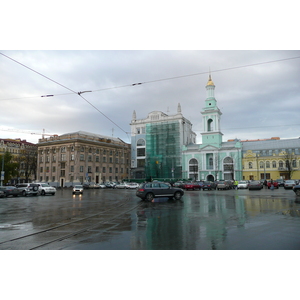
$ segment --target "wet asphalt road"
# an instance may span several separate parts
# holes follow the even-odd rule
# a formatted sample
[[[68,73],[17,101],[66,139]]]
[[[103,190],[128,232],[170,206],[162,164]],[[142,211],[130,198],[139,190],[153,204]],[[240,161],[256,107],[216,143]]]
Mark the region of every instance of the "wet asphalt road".
[[[255,191],[241,190],[219,191],[186,191],[181,201],[169,201],[165,199],[158,199],[153,203],[144,202],[135,196],[135,190],[85,190],[83,195],[73,195],[70,189],[58,190],[55,196],[22,197],[14,198],[0,198],[0,249],[21,250],[29,249],[102,250],[233,250],[243,249],[248,250],[300,250],[300,205],[293,191],[280,188],[274,191],[268,190]]]

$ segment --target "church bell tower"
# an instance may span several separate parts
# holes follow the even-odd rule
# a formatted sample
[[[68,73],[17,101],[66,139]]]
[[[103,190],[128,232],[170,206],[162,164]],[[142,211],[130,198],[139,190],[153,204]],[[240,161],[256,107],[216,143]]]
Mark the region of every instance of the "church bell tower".
[[[203,117],[203,132],[201,133],[202,137],[202,146],[212,145],[220,149],[222,142],[222,138],[223,134],[221,133],[220,126],[220,120],[222,114],[220,110],[217,106],[217,102],[214,95],[215,86],[211,78],[211,75],[209,75],[209,79],[206,86],[206,94],[207,96],[205,102],[205,106],[201,113]]]

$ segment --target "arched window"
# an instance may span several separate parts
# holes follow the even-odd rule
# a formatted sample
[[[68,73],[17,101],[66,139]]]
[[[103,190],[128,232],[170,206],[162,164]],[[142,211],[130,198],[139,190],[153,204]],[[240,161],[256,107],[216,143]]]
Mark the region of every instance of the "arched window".
[[[190,159],[189,164],[189,178],[193,178],[195,180],[199,179],[198,178],[198,161],[194,158],[192,159]]]
[[[279,168],[283,168],[283,161],[279,161]]]
[[[263,170],[264,166],[264,162],[260,162],[260,168],[262,168]]]
[[[213,120],[211,119],[209,119],[207,123],[208,129],[208,131],[213,131]]]
[[[143,139],[139,139],[137,142],[137,146],[145,146],[145,140]]]
[[[266,168],[270,168],[270,162],[268,160],[266,163]]]
[[[253,167],[253,163],[251,162],[250,161],[248,165],[249,169],[252,169]]]
[[[213,169],[213,159],[211,156],[209,159],[209,169]]]
[[[276,168],[277,164],[276,165],[276,161],[272,161],[272,167],[275,168]]]

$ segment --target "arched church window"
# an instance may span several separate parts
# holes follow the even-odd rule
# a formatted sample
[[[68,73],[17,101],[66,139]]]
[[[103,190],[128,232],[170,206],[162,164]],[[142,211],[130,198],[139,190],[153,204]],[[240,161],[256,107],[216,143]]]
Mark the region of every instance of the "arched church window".
[[[224,163],[230,163],[228,164],[233,163],[233,159],[231,157],[227,157],[224,159]]]
[[[213,131],[213,120],[211,119],[209,119],[207,123],[208,127],[208,131]]]
[[[194,158],[190,160],[189,163],[189,172],[192,173],[197,173],[198,171],[198,161]]]
[[[253,163],[251,162],[250,161],[248,165],[250,170],[251,169],[253,168]]]
[[[139,139],[137,142],[137,146],[145,146],[145,140],[143,139]]]

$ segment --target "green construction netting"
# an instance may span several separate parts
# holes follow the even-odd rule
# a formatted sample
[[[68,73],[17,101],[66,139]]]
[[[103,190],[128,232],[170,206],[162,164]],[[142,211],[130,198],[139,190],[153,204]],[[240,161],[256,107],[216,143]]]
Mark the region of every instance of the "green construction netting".
[[[180,128],[178,122],[174,121],[175,122],[164,122],[148,124],[146,126],[146,163],[145,165],[146,177],[175,178],[179,178],[182,177],[181,155],[180,142]]]

